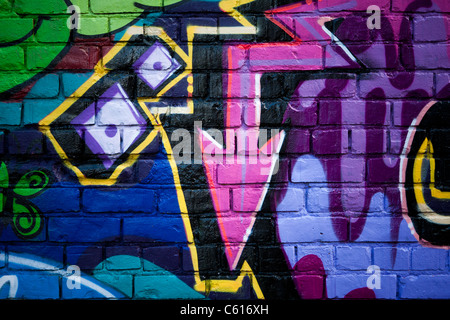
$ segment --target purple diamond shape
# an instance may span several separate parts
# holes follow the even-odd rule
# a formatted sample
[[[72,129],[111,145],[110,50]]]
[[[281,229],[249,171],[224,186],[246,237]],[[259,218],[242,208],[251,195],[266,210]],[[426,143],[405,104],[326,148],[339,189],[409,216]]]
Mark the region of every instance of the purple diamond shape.
[[[134,70],[142,80],[154,90],[170,77],[181,65],[175,58],[171,57],[170,53],[160,42],[155,42],[133,65]]]
[[[124,153],[143,133],[147,125],[146,121],[130,100],[120,84],[117,83],[102,94],[96,107],[94,102],[70,122],[83,140],[83,131],[84,133],[84,140],[89,149],[101,159],[106,170],[111,167],[116,159]]]

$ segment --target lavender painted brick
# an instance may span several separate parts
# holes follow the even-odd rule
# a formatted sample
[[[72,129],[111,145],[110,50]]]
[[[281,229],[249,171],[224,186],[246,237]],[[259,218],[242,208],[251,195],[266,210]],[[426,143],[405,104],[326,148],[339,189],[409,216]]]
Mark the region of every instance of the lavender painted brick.
[[[450,275],[446,274],[444,275],[427,275],[409,276],[400,278],[400,282],[399,297],[406,299],[450,299]]]
[[[296,161],[291,161],[291,182],[301,182],[305,183],[310,182],[327,182],[323,167],[320,161],[312,155],[304,155],[299,157],[298,157]]]
[[[429,69],[450,68],[450,60],[448,57],[448,50],[447,52],[448,45],[444,43],[428,43],[424,44],[417,44],[413,45],[414,55],[414,59],[408,58],[404,58],[404,64],[407,68],[412,69]],[[402,49],[406,50],[406,46]]]
[[[301,188],[290,187],[286,191],[286,193],[283,199],[277,206],[277,212],[299,212],[305,209],[305,190]]]
[[[340,181],[345,182],[362,182],[365,178],[365,170],[366,164],[365,159],[361,158],[351,158],[344,156],[340,158],[340,163],[337,168],[340,168]],[[329,159],[326,161],[329,162],[333,160]]]
[[[307,190],[307,195],[306,199],[307,203],[307,213],[320,213],[328,215],[329,213],[329,196],[331,191],[327,188],[318,188],[314,187]]]
[[[368,216],[366,219],[364,228],[361,234],[356,240],[358,242],[394,242],[395,240],[392,235],[392,228],[403,219],[402,218],[384,217],[383,216],[379,217]],[[356,226],[357,218],[350,218],[350,222],[351,226]],[[353,227],[351,227],[350,232],[353,233]]]
[[[339,229],[339,231],[335,231],[333,227],[331,218],[327,217],[305,216],[293,217],[281,219],[278,219],[278,228],[280,231],[281,236],[280,237],[282,242],[290,243],[307,242],[314,242],[318,241],[322,242],[333,241],[337,241],[341,238],[346,238],[347,230],[343,228]],[[337,224],[342,226],[346,225],[346,218],[336,217],[332,219]],[[339,239],[336,235],[336,232],[339,232]]]
[[[432,96],[433,92],[433,73],[418,73],[399,72],[394,75],[390,75],[386,73],[377,73],[363,74],[360,76],[359,87],[359,93],[360,97],[367,97],[371,93],[372,97],[377,99],[392,98],[401,98],[407,95],[411,95],[411,91],[416,90],[420,90],[420,92],[415,94],[420,97],[427,96]],[[394,87],[391,83],[395,76],[400,77],[413,79],[412,83],[406,90]],[[373,91],[376,88],[381,88],[382,91],[378,90],[374,94]],[[397,80],[401,83],[403,83],[407,80]]]
[[[366,124],[365,109],[365,102],[352,100],[341,99],[339,100],[321,100],[319,107],[319,124],[331,124],[335,125],[344,124]]]
[[[412,270],[446,270],[447,258],[447,251],[442,249],[429,248],[423,247],[419,247],[412,250]]]
[[[413,31],[414,29],[413,37],[415,42],[447,41],[448,37],[446,25],[448,25],[450,22],[448,18],[444,16],[414,16],[413,23],[414,26]]]
[[[336,246],[336,268],[346,270],[367,270],[367,268],[371,263],[371,250],[369,247],[349,246]]]
[[[327,277],[327,290],[328,298],[343,298],[349,293],[353,290],[362,288],[366,288],[367,284],[367,280],[371,274],[364,275],[346,274],[340,275],[332,275]],[[382,274],[380,278],[381,285],[380,289],[373,289],[374,292],[377,299],[396,299],[397,283],[397,277],[394,275],[384,275]]]
[[[365,202],[365,197],[367,190],[364,188],[346,188],[342,190],[341,194],[341,198],[343,209],[348,212],[361,212]]]
[[[397,271],[402,270],[409,270],[411,265],[410,260],[410,249],[407,247],[403,247],[398,246],[394,247],[377,247],[373,248],[374,258],[374,264],[378,266],[383,270],[395,270]]]
[[[450,74],[448,73],[437,73],[436,76],[436,94],[437,98],[442,99],[446,99],[450,98]]]
[[[335,75],[330,75],[329,78],[331,79],[314,79],[301,82],[294,93],[292,98],[302,98],[309,97],[314,98],[319,95],[324,98],[330,98],[337,97],[335,98],[353,97],[356,92],[356,79],[352,76],[350,79],[348,75],[342,75],[342,78],[336,78],[339,74]]]
[[[404,143],[406,136],[407,138],[408,131],[406,130],[397,130],[393,129],[389,131],[389,152],[392,154],[406,154],[408,153],[410,148],[406,147],[406,149]]]

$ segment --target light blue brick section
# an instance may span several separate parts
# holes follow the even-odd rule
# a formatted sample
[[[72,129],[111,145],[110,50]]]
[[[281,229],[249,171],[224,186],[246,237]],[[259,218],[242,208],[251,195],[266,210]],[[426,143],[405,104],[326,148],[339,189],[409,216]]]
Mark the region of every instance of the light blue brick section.
[[[372,274],[363,274],[345,273],[347,274],[332,275],[327,277],[327,290],[328,298],[335,299],[341,299],[354,290],[365,288],[367,289],[367,281]],[[397,294],[397,275],[382,275],[380,277],[380,289],[372,289],[377,299],[395,299]]]
[[[373,248],[374,264],[378,266],[383,270],[393,270],[400,271],[405,270],[410,270],[411,266],[411,251],[409,247],[404,247],[399,246],[395,247],[377,247]]]
[[[368,266],[372,264],[371,261],[371,250],[369,247],[353,246],[337,246],[336,249],[336,269],[353,270],[367,270]]]
[[[448,250],[433,248],[420,247],[412,249],[412,270],[441,270],[443,271],[447,269],[447,262]]]
[[[285,195],[282,201],[278,204],[277,209],[278,212],[304,212],[305,206],[305,190],[301,188],[296,188],[292,187],[287,190]]]
[[[320,188],[312,187],[307,190],[307,195],[306,199],[307,203],[307,209],[308,213],[321,215],[328,216],[329,214],[329,204],[330,190],[327,188]]]
[[[450,274],[446,274],[442,275],[428,275],[408,276],[400,278],[400,298],[407,299],[450,299]]]
[[[283,232],[280,232],[281,242],[285,243],[318,242],[338,241],[339,239],[336,235],[330,217],[303,216],[298,217],[292,217],[280,219],[278,222],[278,229]],[[346,218],[334,218],[335,223],[340,219],[341,223],[346,221]]]

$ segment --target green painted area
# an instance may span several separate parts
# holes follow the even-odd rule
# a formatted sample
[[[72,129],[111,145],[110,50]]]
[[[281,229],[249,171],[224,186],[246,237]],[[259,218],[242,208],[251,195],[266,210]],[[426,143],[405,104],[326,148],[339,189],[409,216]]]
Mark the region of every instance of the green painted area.
[[[46,0],[40,1],[18,0],[0,0],[0,92],[6,91],[30,79],[54,61],[69,42],[71,31],[68,26],[68,20],[76,16],[79,21],[79,28],[75,31],[81,37],[85,36],[94,37],[117,32],[142,17],[144,12],[161,12],[163,7],[176,4],[183,0],[141,0],[137,1],[131,0],[111,0],[107,1],[101,0],[72,0],[71,4],[79,7],[79,15],[74,15],[64,0]],[[13,74],[1,71],[18,70]]]

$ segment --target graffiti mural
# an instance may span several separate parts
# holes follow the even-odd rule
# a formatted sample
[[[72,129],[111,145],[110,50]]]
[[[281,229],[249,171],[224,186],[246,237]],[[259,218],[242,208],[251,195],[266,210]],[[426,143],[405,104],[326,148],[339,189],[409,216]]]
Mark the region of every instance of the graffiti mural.
[[[446,0],[327,0],[281,1],[241,0],[108,2],[94,1],[6,1],[0,4],[0,169],[0,298],[14,299],[450,299],[450,227],[448,99],[450,90],[449,5]]]

